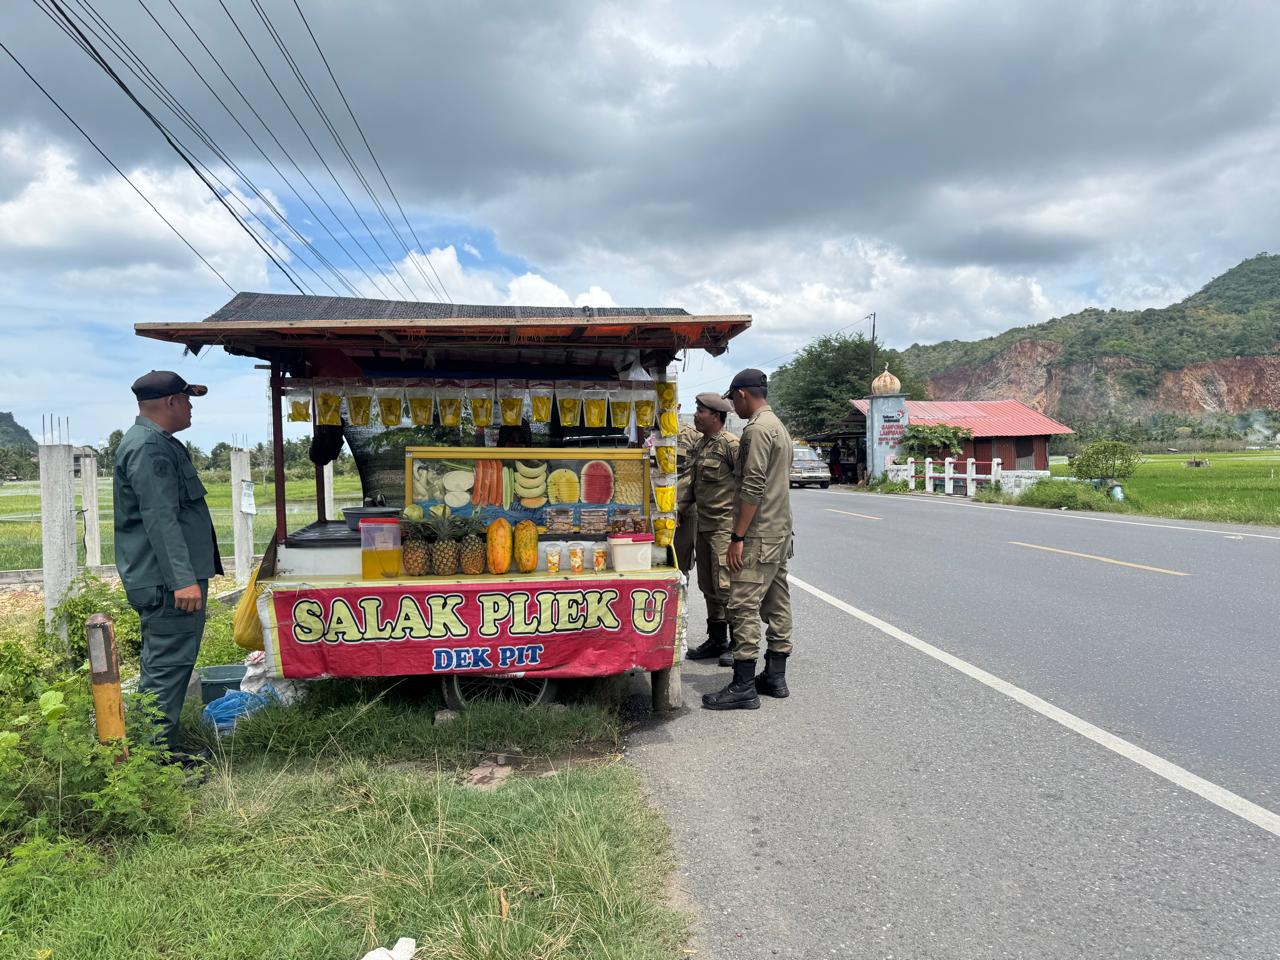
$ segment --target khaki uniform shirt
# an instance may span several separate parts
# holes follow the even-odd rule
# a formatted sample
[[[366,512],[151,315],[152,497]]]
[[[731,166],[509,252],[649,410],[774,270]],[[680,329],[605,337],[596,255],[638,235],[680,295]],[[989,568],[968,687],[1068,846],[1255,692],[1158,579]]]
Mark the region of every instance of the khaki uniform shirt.
[[[692,492],[690,482],[693,459],[692,455],[693,449],[702,439],[702,435],[690,423],[681,426],[676,436],[677,464],[677,498],[678,510],[683,511],[691,502]]]
[[[117,449],[113,481],[116,567],[126,590],[159,586],[173,592],[223,572],[213,524],[205,499],[206,491],[184,445],[148,418],[139,416],[123,437]]]
[[[749,420],[739,441],[737,499],[757,506],[757,511],[745,537],[786,543],[788,548],[792,532],[792,517],[789,498],[793,445],[789,432],[766,403]]]
[[[712,437],[703,436],[692,452],[692,499],[696,503],[699,533],[731,532],[736,495],[739,437],[726,430],[722,430]]]

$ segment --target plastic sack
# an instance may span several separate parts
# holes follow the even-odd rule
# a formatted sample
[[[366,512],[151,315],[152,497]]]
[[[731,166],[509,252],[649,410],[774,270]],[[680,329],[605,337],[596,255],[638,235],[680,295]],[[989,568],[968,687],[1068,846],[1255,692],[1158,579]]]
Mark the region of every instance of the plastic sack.
[[[393,948],[379,947],[365,954],[361,960],[413,960],[417,950],[415,938],[400,938]]]
[[[269,697],[287,706],[299,701],[307,691],[306,681],[293,679],[270,677],[267,672],[265,656],[260,653],[254,653],[245,659],[246,672],[240,683],[240,690],[245,693]]]
[[[253,569],[242,593],[233,617],[233,639],[236,645],[248,651],[260,651],[264,649],[264,641],[261,624],[257,609],[257,583],[261,564],[257,564]]]
[[[202,715],[204,721],[214,727],[220,735],[232,731],[238,720],[259,710],[275,701],[274,693],[260,694],[250,693],[240,690],[229,690],[221,697],[205,706]]]

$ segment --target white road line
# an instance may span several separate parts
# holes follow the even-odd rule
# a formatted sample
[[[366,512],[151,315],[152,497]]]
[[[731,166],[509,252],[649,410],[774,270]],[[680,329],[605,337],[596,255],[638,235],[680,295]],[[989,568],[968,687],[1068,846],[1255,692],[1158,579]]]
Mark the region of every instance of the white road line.
[[[883,518],[870,515],[848,511],[827,508],[827,512],[831,512],[843,515],[847,515],[864,519],[877,521]]]
[[[829,493],[845,496],[866,497],[882,497],[903,502],[925,503],[1026,514],[1064,519],[1129,525],[1231,537],[1243,537],[1276,541],[1280,541],[1280,535],[1257,534],[1234,530],[1223,530],[1182,526],[1170,524],[1087,516],[1069,511],[1041,510],[1033,508],[974,503],[963,500],[921,495],[917,496],[847,492],[843,491],[823,491]]]
[[[1280,838],[1280,815],[1235,794],[1094,725],[1020,688],[934,646],[789,574],[788,579],[792,584],[887,635],[981,683],[1047,718],[1154,773],[1173,784],[1199,796],[1219,807]]]

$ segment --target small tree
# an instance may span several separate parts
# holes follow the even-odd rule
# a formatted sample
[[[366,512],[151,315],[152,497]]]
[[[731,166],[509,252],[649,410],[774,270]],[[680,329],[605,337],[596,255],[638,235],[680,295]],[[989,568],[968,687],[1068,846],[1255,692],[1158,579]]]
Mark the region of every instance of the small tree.
[[[924,458],[936,451],[946,453],[953,457],[958,456],[963,450],[964,441],[972,439],[973,434],[969,428],[940,425],[926,425],[910,424],[904,430],[902,446],[907,456],[915,458]]]
[[[1137,450],[1128,444],[1120,441],[1109,440],[1093,442],[1073,460],[1072,467],[1076,477],[1080,479],[1116,482],[1126,479],[1132,475],[1143,461]]]

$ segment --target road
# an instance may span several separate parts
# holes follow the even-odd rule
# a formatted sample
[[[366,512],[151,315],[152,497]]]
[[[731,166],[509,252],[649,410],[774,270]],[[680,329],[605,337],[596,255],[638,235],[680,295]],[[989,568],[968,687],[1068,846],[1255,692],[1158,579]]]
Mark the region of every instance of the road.
[[[797,634],[789,701],[765,700],[762,710],[714,713],[697,709],[699,695],[724,683],[728,671],[697,663],[685,665],[687,712],[633,733],[628,751],[672,826],[679,860],[678,883],[696,916],[699,958],[809,957],[978,958],[1028,957],[1275,958],[1280,950],[1280,610],[1280,529],[1034,511],[928,498],[795,490],[797,548],[791,571]],[[695,597],[690,624],[705,615]]]

